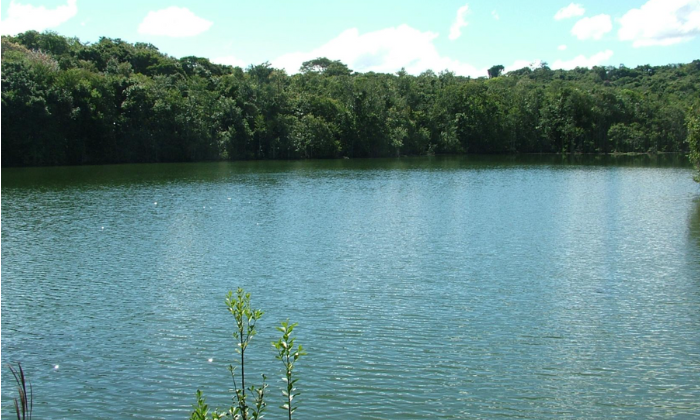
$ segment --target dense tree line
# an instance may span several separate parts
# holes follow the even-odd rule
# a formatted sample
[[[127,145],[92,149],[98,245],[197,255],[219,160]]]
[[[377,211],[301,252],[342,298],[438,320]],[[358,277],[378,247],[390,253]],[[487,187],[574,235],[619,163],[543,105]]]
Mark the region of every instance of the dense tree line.
[[[202,57],[172,58],[150,44],[125,42],[119,39],[101,38],[98,43],[87,44],[49,32],[28,31],[13,37],[2,37],[2,166],[257,159],[373,157],[443,153],[565,153],[688,152],[689,124],[700,97],[700,59],[688,64],[660,66],[578,68],[570,71],[552,70],[546,65],[503,73],[503,66],[493,66],[486,77],[477,79],[427,71],[415,77],[401,70],[396,74],[356,73],[339,61],[321,58],[304,63],[299,73],[291,76],[267,63],[243,68],[214,64]]]
[[[690,152],[689,155],[689,159],[694,165],[697,171],[694,178],[696,182],[700,182],[700,108],[695,108],[690,110],[688,118],[688,140]]]

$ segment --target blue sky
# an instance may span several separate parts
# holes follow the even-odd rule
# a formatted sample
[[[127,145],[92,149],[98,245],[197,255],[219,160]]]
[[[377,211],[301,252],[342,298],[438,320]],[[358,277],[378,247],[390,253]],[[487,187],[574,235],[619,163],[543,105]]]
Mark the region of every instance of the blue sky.
[[[430,68],[436,72],[447,69],[462,75],[483,76],[490,65],[501,64],[509,70],[545,61],[550,67],[569,69],[578,66],[608,65],[632,67],[643,64],[657,65],[689,62],[700,57],[700,0],[547,0],[532,2],[509,0],[369,1],[290,0],[224,1],[157,0],[151,1],[122,0],[115,2],[99,0],[4,0],[0,6],[0,33],[13,35],[30,29],[55,31],[62,35],[79,38],[82,42],[96,42],[101,35],[133,42],[150,42],[165,53],[178,58],[189,55],[206,57],[216,62],[243,66],[268,61],[291,74],[297,71],[301,62],[320,56],[341,60],[355,71],[395,72],[402,68],[415,75]]]

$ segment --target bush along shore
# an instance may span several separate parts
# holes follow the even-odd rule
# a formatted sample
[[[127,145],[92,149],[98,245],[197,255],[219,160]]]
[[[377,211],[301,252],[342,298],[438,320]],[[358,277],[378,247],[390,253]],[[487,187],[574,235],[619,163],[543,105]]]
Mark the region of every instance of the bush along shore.
[[[448,71],[410,75],[402,70],[394,74],[356,73],[342,62],[321,58],[305,62],[293,76],[266,63],[242,68],[211,63],[208,59],[193,56],[177,59],[162,53],[153,45],[106,38],[90,44],[49,32],[28,31],[13,37],[2,36],[2,166],[70,165],[139,162],[178,162],[218,160],[383,157],[408,155],[485,153],[620,153],[689,152],[689,128],[700,102],[700,60],[682,64],[580,68],[554,71],[545,63],[504,73],[503,65],[494,65],[483,78],[460,77]]]

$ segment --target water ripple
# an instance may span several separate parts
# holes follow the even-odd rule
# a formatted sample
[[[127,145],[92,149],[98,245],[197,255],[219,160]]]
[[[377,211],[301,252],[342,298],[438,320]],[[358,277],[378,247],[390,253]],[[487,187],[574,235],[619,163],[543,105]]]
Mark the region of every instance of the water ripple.
[[[128,166],[108,179],[47,177],[41,184],[2,183],[2,362],[21,360],[35,388],[35,415],[44,418],[187,418],[197,389],[203,389],[212,408],[230,405],[231,380],[225,367],[235,360],[231,318],[222,303],[226,291],[242,286],[253,294],[253,304],[267,311],[249,352],[249,382],[266,372],[271,386],[270,398],[279,398],[281,370],[271,346],[276,322],[288,318],[299,323],[298,338],[310,354],[299,363],[300,418],[346,419],[499,418],[691,418],[700,416],[700,207],[696,202],[697,190],[687,169],[499,164],[410,160],[396,167],[382,162],[218,164],[190,166]],[[2,414],[11,415],[12,384],[2,375]],[[277,402],[270,402],[269,418],[278,418]]]

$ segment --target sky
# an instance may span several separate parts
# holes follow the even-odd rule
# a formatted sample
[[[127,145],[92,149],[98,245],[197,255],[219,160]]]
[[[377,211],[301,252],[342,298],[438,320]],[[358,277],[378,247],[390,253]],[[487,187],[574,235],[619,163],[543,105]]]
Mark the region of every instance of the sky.
[[[119,38],[126,41],[151,43],[164,53],[178,58],[192,55],[207,58],[214,62],[244,67],[267,62],[292,74],[297,72],[302,62],[323,56],[346,63],[353,71],[393,73],[403,68],[412,75],[431,69],[437,73],[444,70],[471,77],[486,76],[486,70],[493,65],[503,65],[507,71],[545,63],[554,69],[571,69],[577,67],[659,65],[689,62],[700,58],[700,0],[540,0],[533,2],[518,0],[352,0],[247,0],[119,0],[3,0],[0,6],[0,33],[11,36],[27,30],[52,31],[90,43],[97,42],[100,37]]]

